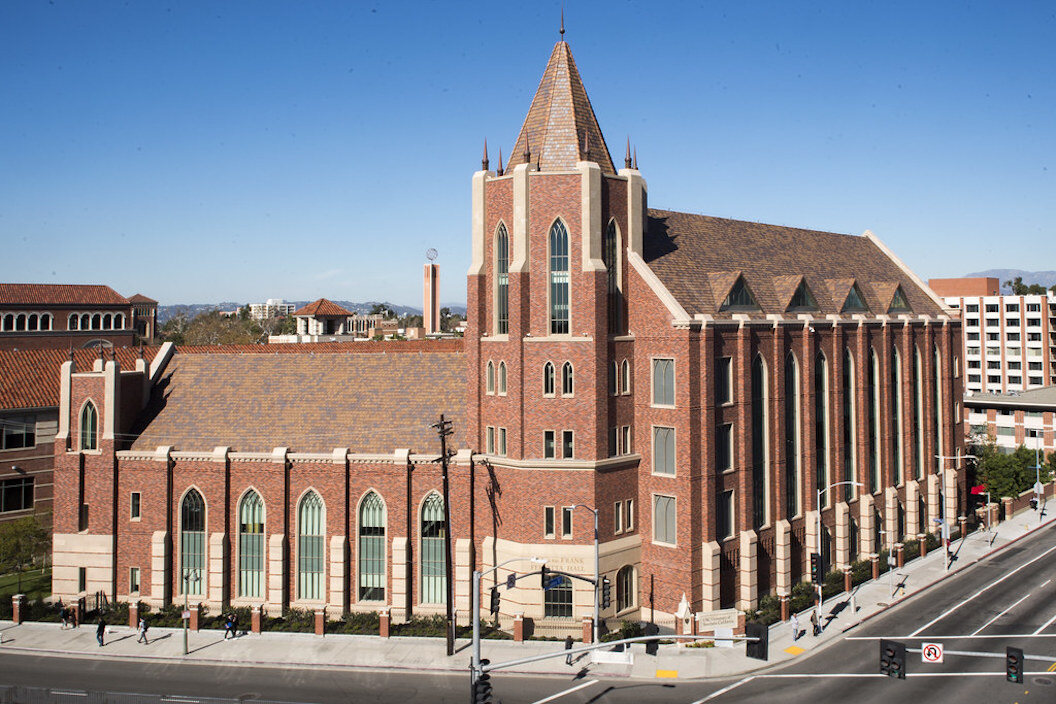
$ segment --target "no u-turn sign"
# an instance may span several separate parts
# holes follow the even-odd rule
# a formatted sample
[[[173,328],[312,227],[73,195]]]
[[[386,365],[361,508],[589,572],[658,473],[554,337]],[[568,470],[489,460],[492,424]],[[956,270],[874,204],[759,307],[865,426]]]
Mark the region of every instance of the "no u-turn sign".
[[[925,642],[921,644],[921,650],[922,662],[927,663],[943,663],[944,655],[943,644],[934,642]]]

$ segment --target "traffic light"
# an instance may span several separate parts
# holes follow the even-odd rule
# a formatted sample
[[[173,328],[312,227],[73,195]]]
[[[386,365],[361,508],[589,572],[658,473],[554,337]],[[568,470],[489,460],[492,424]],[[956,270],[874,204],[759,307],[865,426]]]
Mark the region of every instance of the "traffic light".
[[[822,573],[822,564],[821,555],[818,553],[811,553],[810,560],[811,582],[816,585],[821,585],[824,580],[824,576]]]
[[[491,614],[496,615],[499,613],[500,607],[500,593],[498,587],[492,587],[490,595],[490,610]]]
[[[549,572],[545,563],[541,568],[540,572],[541,576],[541,587],[544,591],[548,588],[548,584],[550,577]]]
[[[747,637],[755,640],[748,640],[746,644],[746,656],[752,658],[763,660],[768,660],[768,635],[769,629],[766,625],[755,622],[748,622],[745,627]]]
[[[602,609],[608,609],[611,604],[611,582],[607,576],[603,576],[601,586],[601,600],[600,605]]]
[[[645,646],[646,654],[656,656],[658,652],[659,639],[654,639],[645,642]],[[647,623],[644,628],[644,634],[648,636],[653,636],[659,634],[659,627],[652,623]]]
[[[1023,669],[1024,660],[1023,649],[1009,646],[1006,649],[1006,681],[1022,684],[1024,682]]]
[[[491,704],[492,700],[492,688],[490,680],[490,675],[485,672],[481,672],[473,682],[473,700],[474,704]],[[480,664],[482,667],[490,664],[490,660],[485,659],[481,659]]]
[[[905,679],[906,673],[906,649],[903,643],[890,640],[880,639],[880,654],[879,667],[880,673],[892,677],[896,677],[900,679]]]

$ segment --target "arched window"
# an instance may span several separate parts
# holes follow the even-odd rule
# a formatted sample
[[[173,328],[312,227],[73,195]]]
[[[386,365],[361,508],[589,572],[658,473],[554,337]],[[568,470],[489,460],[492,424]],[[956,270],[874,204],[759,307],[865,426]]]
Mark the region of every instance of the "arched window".
[[[553,224],[550,230],[549,243],[550,255],[549,289],[550,334],[568,334],[570,330],[569,317],[569,257],[568,234],[564,224],[558,219]]]
[[[2,331],[10,331],[14,329],[14,318],[13,314],[7,314],[3,316]]]
[[[548,361],[544,366],[543,373],[543,392],[545,396],[553,396],[555,393],[555,369],[554,364]]]
[[[850,518],[848,526],[848,539],[849,561],[853,563],[858,560],[859,552],[859,544],[860,540],[858,523],[854,518]]]
[[[786,513],[788,519],[799,514],[799,482],[801,457],[800,448],[800,416],[799,371],[795,356],[790,352],[786,355],[784,377],[785,465]]]
[[[37,331],[39,324],[39,319],[37,314],[30,314],[28,318],[28,322],[27,329],[30,331]]]
[[[189,595],[200,595],[204,593],[203,586],[205,578],[205,508],[203,498],[197,490],[191,489],[184,497],[181,506],[180,535],[180,571],[181,593]]]
[[[856,437],[856,379],[854,359],[851,349],[846,349],[842,377],[843,401],[842,405],[843,415],[843,475],[840,481],[855,481],[856,475]],[[847,484],[841,487],[843,496],[845,501],[850,500],[855,494],[855,486]]]
[[[828,366],[826,357],[820,351],[816,356],[814,372],[815,406],[815,436],[816,450],[815,455],[816,485],[818,490],[823,490],[830,485],[830,466],[829,435],[830,431]],[[824,506],[830,505],[831,501],[830,493],[826,491],[823,496]]]
[[[124,318],[123,314],[116,314],[114,318],[114,326],[113,324],[114,329],[124,329]]]
[[[765,524],[768,518],[768,483],[767,479],[768,461],[768,409],[769,395],[767,385],[767,376],[765,364],[761,356],[756,356],[751,369],[752,395],[752,493],[753,527],[758,528]]]
[[[507,230],[504,224],[499,223],[495,244],[496,258],[495,270],[496,274],[496,334],[507,334],[509,318],[508,309],[508,290],[509,242]]]
[[[926,533],[928,528],[927,505],[924,493],[920,492],[917,499],[918,507],[917,524],[916,528],[918,533]]]
[[[77,330],[78,328],[79,317],[75,314],[71,314],[68,316],[67,327],[68,330]],[[5,322],[5,330],[6,328],[6,320]]]
[[[629,394],[631,390],[631,377],[629,361],[624,359],[621,366],[621,370],[622,374],[621,379],[621,391],[625,394]]]
[[[487,364],[486,375],[486,393],[491,394],[495,392],[495,369],[494,364],[490,359]]]
[[[386,512],[384,503],[378,494],[372,491],[364,499],[360,507],[359,526],[359,589],[358,598],[362,601],[384,601],[386,582],[385,576],[386,558]]]
[[[618,364],[616,361],[612,361],[609,366],[609,377],[608,381],[609,391],[610,395],[617,395],[619,391],[618,378]]]
[[[924,441],[923,400],[923,373],[921,357],[919,347],[915,347],[913,361],[913,412],[914,416],[915,458],[914,472],[917,479],[922,479],[925,464]]]
[[[94,314],[91,318],[91,322],[90,329],[94,330],[98,330],[102,329],[102,318],[100,314]]]
[[[79,330],[91,330],[91,316],[86,313],[81,315]]]
[[[250,490],[243,497],[239,505],[238,516],[238,595],[242,597],[263,597],[264,590],[264,504],[257,492]]]
[[[443,500],[439,494],[433,493],[428,496],[423,505],[421,513],[421,604],[438,604],[446,602],[444,530],[444,507]]]
[[[880,491],[880,449],[881,445],[880,432],[880,366],[875,350],[870,350],[870,369],[868,379],[868,416],[869,438],[869,491],[874,494]]]
[[[939,348],[935,345],[933,352],[934,367],[933,371],[934,387],[934,394],[932,420],[932,435],[936,438],[935,453],[935,470],[939,472],[945,463],[941,458],[945,453],[943,433],[943,423],[944,417],[942,360]]]
[[[79,445],[81,450],[94,450],[98,449],[97,437],[98,415],[97,410],[93,402],[88,401],[82,409],[80,417],[80,441]]]
[[[102,320],[102,329],[112,329],[112,324],[113,318],[111,314],[104,314]]]
[[[573,613],[572,604],[572,583],[568,577],[561,576],[559,585],[544,591],[544,616],[548,618],[572,618]]]
[[[902,369],[901,360],[897,347],[892,347],[890,389],[891,399],[891,455],[894,471],[894,480],[896,485],[900,485],[904,482],[903,427]],[[899,535],[897,539],[902,539]]]
[[[574,391],[573,376],[573,368],[571,362],[565,362],[562,368],[562,395],[568,396],[572,395]]]
[[[616,578],[616,612],[619,613],[624,611],[633,607],[636,601],[636,582],[634,578],[634,568],[628,565],[621,568],[618,572]]]
[[[15,327],[17,331],[26,331],[26,315],[23,313],[21,313],[16,316],[15,323]]]
[[[298,531],[298,561],[297,565],[298,585],[298,598],[304,600],[321,600],[323,596],[324,558],[324,507],[320,496],[314,491],[308,491],[301,500],[298,509],[297,519]]]
[[[41,322],[40,329],[44,331],[48,331],[52,330],[53,322],[53,316],[50,314],[43,314],[41,317]]]
[[[619,235],[615,220],[610,220],[603,237],[602,249],[604,262],[607,272],[608,304],[608,332],[613,333],[622,332],[622,319],[623,315],[622,306],[620,267],[621,260],[620,256]]]
[[[507,393],[507,368],[504,361],[500,361],[498,369],[498,393],[504,395]]]

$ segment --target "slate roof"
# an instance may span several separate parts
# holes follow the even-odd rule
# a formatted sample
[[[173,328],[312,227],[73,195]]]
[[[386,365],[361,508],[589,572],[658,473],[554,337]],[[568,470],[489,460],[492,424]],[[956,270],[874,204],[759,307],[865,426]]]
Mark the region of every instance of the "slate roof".
[[[900,284],[914,314],[940,314],[945,311],[892,259],[866,237],[816,231],[649,208],[644,244],[644,261],[690,315],[707,314],[720,318],[740,312],[759,317],[769,314],[789,315],[788,304],[802,276],[817,301],[818,311],[806,311],[817,317],[840,312],[853,283],[857,283],[871,314],[887,314],[895,290]],[[721,305],[740,275],[759,303],[758,311],[720,311]]]
[[[0,350],[0,410],[59,407],[60,367],[70,357],[67,349],[41,349],[37,350]],[[79,349],[74,351],[75,371],[90,371],[98,355],[97,349]],[[134,369],[136,361],[139,357],[139,347],[121,347],[114,350],[122,369]],[[143,350],[147,360],[151,360],[158,348],[149,346]]]
[[[336,342],[330,350],[324,345],[259,345],[260,350],[178,349],[171,359],[148,407],[136,428],[132,449],[151,450],[160,445],[173,445],[180,450],[206,450],[225,445],[237,451],[268,451],[281,445],[297,452],[327,452],[345,446],[354,452],[388,454],[399,447],[426,453],[439,450],[436,432],[430,426],[442,413],[454,422],[456,438],[464,436],[466,367],[461,345],[377,345]]]
[[[118,305],[127,306],[131,302],[106,285],[38,284],[0,283],[0,306],[23,305]]]
[[[351,312],[327,299],[321,298],[309,304],[294,312],[293,316],[306,316],[323,317],[327,316],[338,317],[347,317],[353,315]]]
[[[560,171],[574,169],[577,161],[593,161],[598,163],[603,173],[615,174],[612,159],[568,45],[565,41],[558,41],[553,50],[509,159],[507,170],[525,162],[524,153],[530,146],[532,163],[538,162],[540,171]]]

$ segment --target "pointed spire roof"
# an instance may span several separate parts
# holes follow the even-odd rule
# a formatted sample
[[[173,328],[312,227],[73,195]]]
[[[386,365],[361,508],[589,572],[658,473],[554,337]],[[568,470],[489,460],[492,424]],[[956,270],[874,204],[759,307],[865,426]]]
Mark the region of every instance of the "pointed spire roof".
[[[589,144],[589,160],[599,163],[603,173],[616,174],[610,154],[567,43],[560,40],[554,48],[514,147],[507,170],[529,161],[524,155],[530,152],[542,171],[572,170],[577,162],[588,158],[583,152],[584,146]]]

